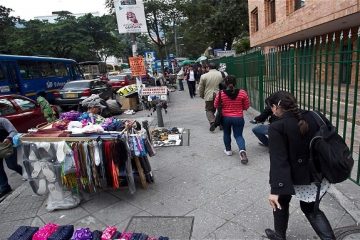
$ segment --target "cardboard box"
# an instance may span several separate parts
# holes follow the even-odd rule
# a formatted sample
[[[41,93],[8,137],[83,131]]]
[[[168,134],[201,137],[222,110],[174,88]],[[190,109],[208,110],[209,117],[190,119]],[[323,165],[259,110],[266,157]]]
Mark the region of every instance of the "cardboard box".
[[[122,105],[121,109],[124,110],[129,110],[127,109],[133,110],[137,110],[138,102],[138,98],[137,96],[135,97],[130,97],[128,98],[124,97],[120,97],[120,104]]]

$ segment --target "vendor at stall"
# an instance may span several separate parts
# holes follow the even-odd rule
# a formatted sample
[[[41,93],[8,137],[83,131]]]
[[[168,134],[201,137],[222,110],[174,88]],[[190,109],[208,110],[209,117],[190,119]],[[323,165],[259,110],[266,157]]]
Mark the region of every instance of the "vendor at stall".
[[[105,121],[105,118],[104,118],[99,114],[104,107],[105,109],[105,106],[101,104],[101,99],[98,95],[94,94],[89,97],[85,99],[81,102],[82,107],[87,109],[87,112],[82,113],[82,114],[79,118],[80,121],[86,121],[87,123],[98,124],[99,124]]]

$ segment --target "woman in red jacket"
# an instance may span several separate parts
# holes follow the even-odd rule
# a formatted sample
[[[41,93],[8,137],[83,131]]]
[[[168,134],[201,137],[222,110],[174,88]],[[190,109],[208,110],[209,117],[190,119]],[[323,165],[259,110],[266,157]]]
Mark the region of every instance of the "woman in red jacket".
[[[243,115],[243,111],[248,109],[250,105],[250,102],[247,94],[245,90],[235,89],[236,80],[234,76],[228,75],[225,80],[226,89],[219,92],[216,97],[214,103],[215,109],[222,103],[222,111],[223,139],[225,147],[224,153],[228,156],[232,156],[231,141],[231,129],[233,130],[233,134],[239,149],[240,160],[242,164],[248,164],[248,159],[246,153],[245,143],[245,139],[243,137],[244,120]]]

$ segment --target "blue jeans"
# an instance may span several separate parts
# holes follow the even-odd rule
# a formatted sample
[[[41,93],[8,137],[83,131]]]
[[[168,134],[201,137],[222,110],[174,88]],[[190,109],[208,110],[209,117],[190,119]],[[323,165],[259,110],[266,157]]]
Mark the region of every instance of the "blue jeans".
[[[8,179],[4,169],[4,162],[5,160],[8,167],[8,168],[14,171],[15,171],[21,175],[22,175],[22,168],[17,162],[17,152],[15,148],[14,149],[14,153],[8,158],[4,159],[0,159],[0,192],[1,192],[11,187],[9,186],[8,182]]]
[[[223,117],[222,121],[223,127],[223,139],[226,150],[229,151],[231,150],[231,130],[233,130],[233,134],[239,149],[240,150],[246,150],[245,145],[245,140],[243,137],[244,119],[241,117]]]
[[[252,129],[253,132],[260,141],[260,142],[266,146],[268,146],[268,139],[267,134],[268,136],[268,131],[269,125],[265,124],[260,124],[258,125]]]

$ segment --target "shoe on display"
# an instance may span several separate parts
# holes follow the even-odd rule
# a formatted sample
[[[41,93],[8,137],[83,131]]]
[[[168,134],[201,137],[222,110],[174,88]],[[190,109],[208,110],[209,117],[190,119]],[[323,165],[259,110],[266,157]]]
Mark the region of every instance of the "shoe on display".
[[[224,148],[224,153],[228,156],[232,156],[232,151],[230,151],[232,150],[228,151],[225,149]]]
[[[248,162],[248,160],[247,155],[245,150],[241,150],[239,153],[241,162],[243,164],[247,164]]]
[[[12,189],[9,187],[4,190],[0,192],[0,198],[2,198],[12,192]]]

